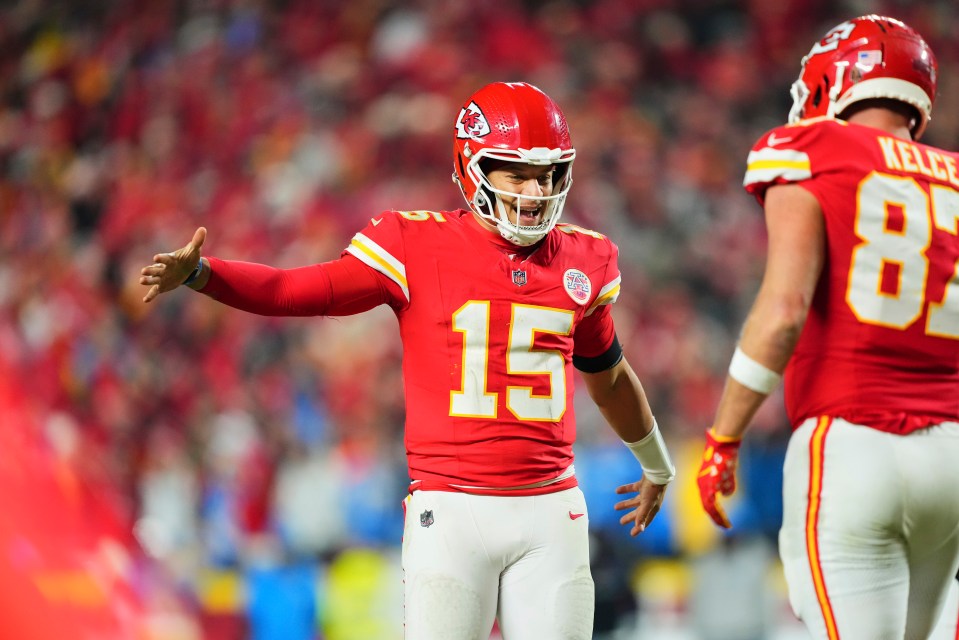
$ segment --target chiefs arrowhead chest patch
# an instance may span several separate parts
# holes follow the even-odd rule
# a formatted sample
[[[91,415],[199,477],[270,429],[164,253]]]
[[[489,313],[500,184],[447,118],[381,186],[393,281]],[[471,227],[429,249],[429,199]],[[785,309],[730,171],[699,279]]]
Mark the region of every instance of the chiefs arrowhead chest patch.
[[[564,273],[563,282],[566,293],[570,296],[573,301],[580,305],[586,305],[590,298],[592,287],[591,283],[587,275],[578,269],[569,269]]]

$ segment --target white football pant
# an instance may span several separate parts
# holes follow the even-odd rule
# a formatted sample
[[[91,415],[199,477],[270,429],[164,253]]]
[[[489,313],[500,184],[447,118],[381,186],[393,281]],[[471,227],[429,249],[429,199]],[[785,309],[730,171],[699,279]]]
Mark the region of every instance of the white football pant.
[[[807,419],[791,436],[784,467],[784,518],[780,536],[780,550],[792,606],[814,638],[852,640],[926,640],[938,618],[959,567],[959,423],[948,422],[901,437],[838,419]]]
[[[406,512],[402,552],[405,587],[405,636],[407,640],[487,640],[496,617],[504,640],[588,640],[592,634],[594,606],[594,586],[590,571],[585,498],[578,487],[549,494],[534,496],[484,496],[438,491],[414,491],[405,501]]]

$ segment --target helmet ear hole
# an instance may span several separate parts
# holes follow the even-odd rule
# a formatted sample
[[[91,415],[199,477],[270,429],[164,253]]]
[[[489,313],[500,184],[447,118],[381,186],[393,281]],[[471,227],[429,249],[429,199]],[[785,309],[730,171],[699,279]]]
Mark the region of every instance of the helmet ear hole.
[[[553,176],[553,181],[554,187],[563,183],[569,173],[570,163],[564,162],[556,164]]]
[[[493,200],[486,187],[484,186],[477,191],[476,202],[477,206],[483,207],[489,205]]]
[[[823,93],[822,85],[818,85],[816,89],[814,94],[811,100],[811,104],[813,108],[818,108],[820,103],[822,99]]]

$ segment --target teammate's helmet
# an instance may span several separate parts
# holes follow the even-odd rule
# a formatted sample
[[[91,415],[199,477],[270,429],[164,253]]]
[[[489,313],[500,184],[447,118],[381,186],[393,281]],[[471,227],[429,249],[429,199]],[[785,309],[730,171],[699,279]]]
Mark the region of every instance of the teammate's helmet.
[[[496,225],[503,237],[520,246],[530,245],[542,239],[554,226],[560,217],[568,191],[572,183],[571,170],[575,155],[565,117],[555,102],[538,88],[525,83],[507,83],[497,82],[483,87],[465,102],[455,122],[453,179],[459,186],[470,207],[481,217]],[[500,196],[515,198],[516,194],[495,189],[487,178],[483,165],[486,159],[543,166],[555,166],[552,193],[541,197],[521,196],[525,200],[539,201],[543,209],[542,223],[535,226],[521,226],[510,222]]]
[[[794,103],[789,118],[790,122],[817,116],[841,116],[849,106],[861,100],[885,98],[903,102],[915,108],[919,116],[912,130],[913,139],[919,139],[929,121],[937,84],[937,61],[932,51],[920,35],[901,21],[876,15],[868,15],[841,23],[828,32],[803,59],[801,75],[790,89]]]

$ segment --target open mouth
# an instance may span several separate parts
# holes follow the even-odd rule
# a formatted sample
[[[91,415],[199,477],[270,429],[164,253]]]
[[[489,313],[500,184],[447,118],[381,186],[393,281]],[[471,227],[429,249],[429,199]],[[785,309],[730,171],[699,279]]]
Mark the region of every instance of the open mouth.
[[[541,206],[529,208],[524,207],[519,210],[517,222],[519,226],[538,226],[541,222]]]

